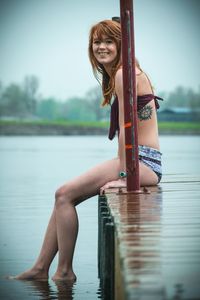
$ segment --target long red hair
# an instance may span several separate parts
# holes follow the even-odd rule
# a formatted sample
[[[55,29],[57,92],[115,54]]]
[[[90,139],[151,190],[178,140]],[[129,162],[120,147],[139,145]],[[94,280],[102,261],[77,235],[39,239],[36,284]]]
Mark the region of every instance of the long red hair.
[[[119,22],[110,20],[105,20],[98,23],[91,28],[89,38],[89,48],[88,46],[89,57],[93,70],[94,75],[99,82],[100,82],[102,86],[102,90],[104,98],[102,105],[103,106],[110,104],[112,97],[115,93],[115,75],[117,71],[122,65],[121,58],[121,26]],[[117,56],[113,64],[110,77],[107,73],[103,65],[98,62],[94,55],[93,50],[93,40],[94,36],[101,40],[104,34],[115,42],[117,49]],[[142,73],[139,74],[144,73],[139,64],[138,60],[135,58],[135,63],[137,67]]]
[[[102,104],[102,106],[109,104],[114,93],[115,86],[114,81],[115,83],[115,75],[117,71],[121,65],[121,27],[119,23],[115,21],[107,20],[105,20],[98,23],[91,28],[89,38],[89,57],[93,70],[94,75],[99,82],[101,81],[103,96],[104,96],[104,100]],[[98,62],[94,56],[92,47],[94,34],[99,40],[100,38],[101,41],[103,35],[105,35],[112,39],[116,45],[117,49],[117,56],[113,64],[113,66],[111,72],[111,76],[109,76],[105,70],[104,66]]]

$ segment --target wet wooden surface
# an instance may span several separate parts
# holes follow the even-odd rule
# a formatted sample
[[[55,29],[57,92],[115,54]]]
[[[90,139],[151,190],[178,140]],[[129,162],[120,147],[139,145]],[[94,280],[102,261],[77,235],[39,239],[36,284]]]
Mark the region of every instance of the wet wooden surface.
[[[120,299],[146,299],[150,300],[163,299],[200,299],[200,177],[183,175],[168,175],[163,178],[162,183],[158,186],[149,188],[151,194],[117,194],[117,189],[110,189],[106,191],[107,204],[114,222],[115,234],[115,262],[116,266],[115,279],[115,300]]]

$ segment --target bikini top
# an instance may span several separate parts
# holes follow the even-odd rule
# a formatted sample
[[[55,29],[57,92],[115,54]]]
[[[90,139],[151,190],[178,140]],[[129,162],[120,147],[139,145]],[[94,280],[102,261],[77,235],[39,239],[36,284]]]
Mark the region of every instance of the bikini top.
[[[116,96],[111,106],[110,117],[110,127],[108,136],[111,141],[115,136],[117,130],[119,133],[119,112],[118,103],[118,99]],[[137,110],[138,112],[147,104],[152,100],[154,99],[155,103],[156,109],[159,109],[159,104],[157,100],[163,100],[163,99],[153,94],[145,94],[147,95],[142,95],[137,97]]]

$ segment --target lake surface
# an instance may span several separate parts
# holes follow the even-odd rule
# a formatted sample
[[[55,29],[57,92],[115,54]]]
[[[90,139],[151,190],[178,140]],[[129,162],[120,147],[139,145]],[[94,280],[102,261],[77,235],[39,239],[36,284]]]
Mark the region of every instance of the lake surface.
[[[110,142],[106,137],[98,136],[72,136],[61,137],[0,137],[0,235],[0,293],[1,299],[57,299],[94,300],[101,298],[97,273],[97,197],[91,198],[77,207],[80,223],[78,240],[76,246],[74,261],[74,269],[78,279],[73,287],[63,284],[56,285],[51,279],[47,282],[22,282],[4,279],[4,276],[18,274],[32,265],[39,251],[50,215],[54,204],[54,192],[60,185],[98,163],[116,156],[117,150],[117,140]],[[200,175],[200,138],[196,136],[161,136],[160,141],[163,154],[163,181],[173,174]],[[57,258],[50,268],[50,277],[55,273]]]

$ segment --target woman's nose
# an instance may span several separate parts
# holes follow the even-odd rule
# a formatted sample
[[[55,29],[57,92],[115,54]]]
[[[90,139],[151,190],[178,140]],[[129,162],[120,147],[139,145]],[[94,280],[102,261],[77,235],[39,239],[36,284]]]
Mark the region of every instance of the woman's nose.
[[[100,50],[101,48],[105,48],[105,43],[103,42],[102,41],[99,45]]]

